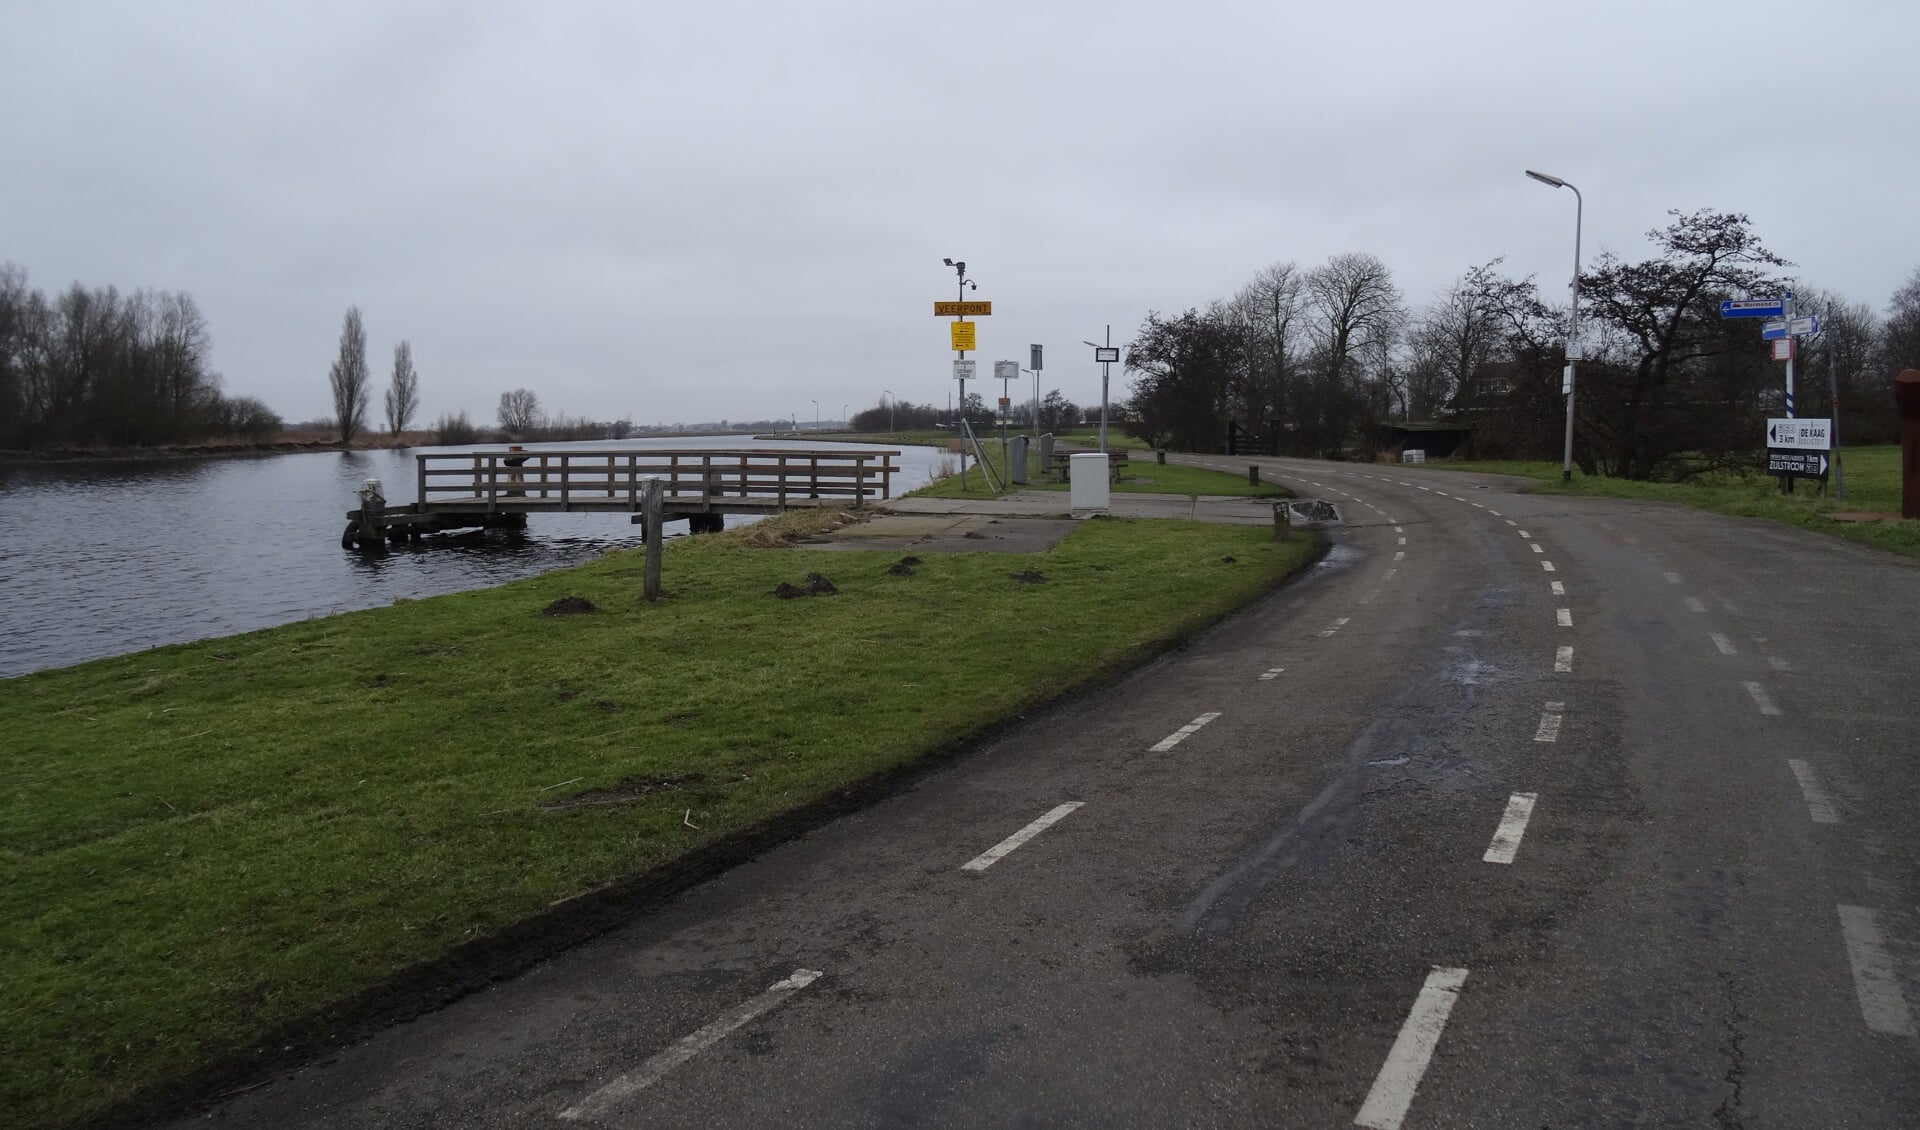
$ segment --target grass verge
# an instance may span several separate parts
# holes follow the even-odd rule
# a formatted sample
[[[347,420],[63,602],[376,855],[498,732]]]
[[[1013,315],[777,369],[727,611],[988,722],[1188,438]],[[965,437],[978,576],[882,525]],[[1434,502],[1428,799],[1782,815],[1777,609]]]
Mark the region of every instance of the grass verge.
[[[1727,473],[1684,483],[1652,483],[1583,475],[1576,471],[1570,484],[1562,482],[1560,463],[1525,461],[1437,461],[1426,465],[1430,468],[1519,475],[1539,481],[1538,492],[1668,501],[1735,516],[1768,518],[1910,556],[1920,556],[1920,521],[1837,521],[1833,513],[1862,512],[1898,515],[1900,507],[1900,451],[1895,445],[1843,449],[1846,501],[1820,497],[1813,482],[1802,480],[1792,495],[1780,494],[1776,480],[1761,473],[1743,474]]]
[[[1292,493],[1271,481],[1251,486],[1243,476],[1201,468],[1134,460],[1111,489],[1113,493],[1179,494],[1188,496],[1283,497]],[[914,497],[989,499],[998,497],[977,470],[977,463],[969,458],[968,485],[963,490],[959,474],[948,475],[910,493]],[[1068,492],[1069,483],[1050,481],[1050,474],[1042,474],[1036,455],[1030,453],[1028,463],[1029,483],[1019,488]],[[996,474],[1005,479],[998,442],[981,446]]]
[[[1314,540],[1275,543],[1258,527],[1118,520],[1087,523],[1048,553],[930,555],[906,577],[887,574],[897,554],[750,548],[746,530],[670,543],[664,603],[640,600],[641,558],[632,552],[513,584],[152,651],[0,682],[0,725],[8,734],[0,844],[11,879],[0,894],[1,1105],[13,1126],[55,1125],[162,1100],[194,1073],[271,1054],[289,1030],[323,1037],[399,1007],[382,999],[413,972],[448,963],[644,876],[670,875],[693,859],[910,766],[1089,681],[1122,670],[1267,591],[1318,552]],[[840,592],[782,601],[773,588],[825,571]],[[541,610],[562,596],[586,597],[597,612],[547,617]],[[517,945],[501,961],[525,965],[529,948]],[[952,655],[994,656],[994,663],[954,664]]]

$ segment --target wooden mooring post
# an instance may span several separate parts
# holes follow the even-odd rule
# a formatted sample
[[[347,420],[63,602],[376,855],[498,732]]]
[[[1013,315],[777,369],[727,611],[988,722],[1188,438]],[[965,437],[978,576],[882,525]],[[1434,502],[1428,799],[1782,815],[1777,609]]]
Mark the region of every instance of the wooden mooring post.
[[[648,602],[658,601],[662,595],[663,518],[664,514],[663,484],[658,477],[649,477],[642,486],[642,498],[644,549],[644,573],[643,596]]]

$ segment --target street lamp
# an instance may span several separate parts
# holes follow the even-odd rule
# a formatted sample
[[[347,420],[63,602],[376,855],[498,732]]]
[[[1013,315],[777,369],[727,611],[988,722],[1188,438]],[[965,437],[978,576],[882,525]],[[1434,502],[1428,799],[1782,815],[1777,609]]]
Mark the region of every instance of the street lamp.
[[[1583,208],[1583,198],[1577,187],[1564,179],[1532,170],[1526,170],[1526,176],[1551,187],[1572,189],[1576,197],[1576,230],[1574,270],[1572,280],[1572,301],[1569,333],[1566,351],[1566,415],[1563,454],[1563,481],[1571,481],[1571,454],[1574,428],[1575,364],[1580,355],[1578,313],[1581,227]]]
[[[815,408],[816,418],[816,431],[820,430],[820,412],[819,403],[816,398],[810,401]]]
[[[889,408],[889,433],[895,432],[895,421],[894,412],[896,404],[895,397],[891,390],[887,389],[882,390]]]
[[[1083,343],[1094,349],[1096,359],[1102,364],[1102,387],[1099,435],[1099,449],[1102,454],[1107,453],[1108,408],[1109,368],[1110,362],[1109,358],[1114,352],[1111,346],[1111,324],[1106,327],[1106,346],[1083,339]]]

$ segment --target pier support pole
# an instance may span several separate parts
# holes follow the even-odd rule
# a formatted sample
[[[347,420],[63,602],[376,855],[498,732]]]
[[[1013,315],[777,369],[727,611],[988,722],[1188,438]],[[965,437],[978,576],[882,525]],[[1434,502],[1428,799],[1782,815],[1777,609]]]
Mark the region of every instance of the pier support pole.
[[[663,540],[663,493],[660,478],[653,477],[646,480],[642,488],[642,504],[644,524],[644,599],[650,602],[661,599],[661,583]]]

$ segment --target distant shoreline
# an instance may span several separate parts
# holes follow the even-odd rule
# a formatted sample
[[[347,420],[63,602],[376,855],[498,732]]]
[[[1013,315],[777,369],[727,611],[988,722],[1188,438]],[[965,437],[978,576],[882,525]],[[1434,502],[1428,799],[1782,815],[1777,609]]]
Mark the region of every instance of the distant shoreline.
[[[310,441],[286,440],[256,443],[210,444],[172,444],[149,447],[116,448],[102,447],[63,447],[38,450],[0,449],[0,467],[99,462],[132,462],[320,452],[349,452],[444,446],[430,436],[396,442],[383,435],[371,442],[344,445],[337,441],[314,440]],[[679,432],[648,432],[626,437],[633,440],[724,435],[754,436],[751,432],[721,432],[708,429]],[[491,434],[463,446],[486,447],[515,441]],[[540,441],[526,439],[525,443],[561,443],[565,440]],[[791,438],[783,434],[775,438]]]
[[[53,463],[108,462],[127,462],[327,451],[360,450],[343,446],[336,441],[280,441],[250,444],[178,444],[130,448],[55,448],[40,450],[0,450],[0,466],[26,466]]]

